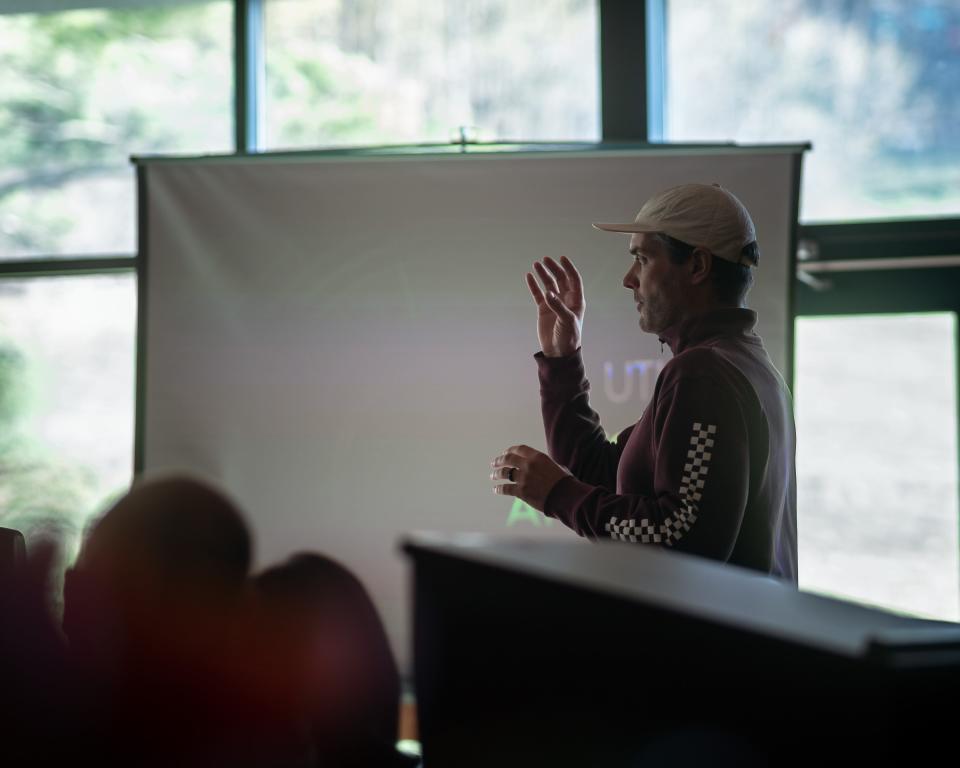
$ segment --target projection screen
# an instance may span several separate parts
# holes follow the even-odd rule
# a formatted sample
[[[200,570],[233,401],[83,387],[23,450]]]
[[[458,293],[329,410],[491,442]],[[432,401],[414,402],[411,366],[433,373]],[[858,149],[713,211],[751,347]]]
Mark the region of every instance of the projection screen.
[[[383,616],[402,665],[408,660],[407,585],[397,539],[410,530],[467,531],[535,537],[575,535],[523,505],[491,492],[489,461],[513,443],[545,449],[533,353],[538,350],[534,308],[522,278],[534,260],[547,255],[572,257],[584,276],[587,301],[583,347],[593,400],[610,436],[639,418],[670,352],[639,329],[631,293],[620,285],[629,264],[626,236],[595,231],[590,222],[631,220],[648,195],[686,181],[719,182],[739,196],[754,216],[762,258],[748,303],[759,312],[759,330],[777,367],[788,376],[791,338],[790,290],[802,146],[426,155],[216,157],[138,160],[141,252],[138,469],[145,477],[182,470],[220,485],[244,507],[254,532],[258,567],[275,562],[295,551],[321,550],[352,568],[367,585]]]

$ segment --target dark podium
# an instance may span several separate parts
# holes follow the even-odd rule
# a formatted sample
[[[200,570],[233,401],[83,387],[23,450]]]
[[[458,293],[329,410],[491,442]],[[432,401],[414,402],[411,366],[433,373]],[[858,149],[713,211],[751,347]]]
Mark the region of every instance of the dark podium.
[[[412,535],[402,546],[413,562],[415,681],[425,768],[452,766],[719,766],[861,764],[956,759],[954,733],[960,696],[960,626],[919,621],[805,593],[753,572],[680,554],[626,544],[492,539],[476,535],[442,536]]]

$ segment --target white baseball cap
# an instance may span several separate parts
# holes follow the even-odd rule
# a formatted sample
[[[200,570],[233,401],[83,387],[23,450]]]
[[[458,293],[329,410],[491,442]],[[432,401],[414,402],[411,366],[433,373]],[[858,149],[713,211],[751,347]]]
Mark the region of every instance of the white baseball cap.
[[[752,219],[743,204],[731,193],[717,184],[690,183],[668,189],[652,197],[644,204],[632,223],[593,223],[595,228],[607,231],[627,233],[662,233],[695,247],[703,247],[718,257],[728,261],[756,266],[757,260],[743,254],[744,247],[756,241],[756,235]]]

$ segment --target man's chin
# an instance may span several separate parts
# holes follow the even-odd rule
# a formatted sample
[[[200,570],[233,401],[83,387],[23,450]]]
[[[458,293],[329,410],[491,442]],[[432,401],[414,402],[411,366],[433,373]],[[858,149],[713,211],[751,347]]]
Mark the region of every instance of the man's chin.
[[[639,321],[639,325],[642,331],[647,333],[654,334],[660,336],[662,329],[658,328],[654,328],[648,320],[641,315]]]

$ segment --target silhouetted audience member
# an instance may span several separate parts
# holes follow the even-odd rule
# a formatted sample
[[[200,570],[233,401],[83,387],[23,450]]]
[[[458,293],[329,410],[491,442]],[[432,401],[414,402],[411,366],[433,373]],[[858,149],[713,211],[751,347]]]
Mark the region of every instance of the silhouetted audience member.
[[[50,541],[35,542],[28,556],[22,535],[9,529],[0,529],[0,668],[0,765],[62,765],[81,745],[75,726],[73,686],[69,677],[64,645],[51,611],[50,600],[50,582],[58,556],[56,545]]]
[[[275,652],[266,654],[270,679],[282,692],[276,697],[291,706],[295,732],[289,734],[292,743],[306,744],[311,764],[341,768],[416,765],[419,761],[396,751],[399,712],[400,678],[383,625],[365,588],[350,571],[329,558],[314,554],[297,554],[285,563],[268,569],[254,579],[260,600],[262,621]]]
[[[13,578],[18,568],[22,567],[26,560],[26,549],[24,536],[20,531],[8,528],[0,527],[0,584],[4,584],[9,579]]]
[[[237,765],[252,759],[242,743],[242,717],[251,717],[249,692],[238,660],[246,654],[237,646],[245,628],[242,621],[251,557],[251,538],[239,510],[219,492],[197,480],[175,477],[138,484],[99,520],[84,543],[76,565],[65,576],[63,627],[69,641],[70,655],[88,700],[86,716],[100,750],[99,761],[139,765]]]
[[[66,647],[49,611],[47,586],[53,560],[52,549],[39,546],[29,562],[20,551],[18,564],[0,570],[0,763],[61,764],[65,761],[112,766],[224,766],[286,768],[400,768],[420,762],[396,751],[400,690],[399,675],[382,623],[364,587],[346,568],[327,558],[304,553],[249,580],[252,540],[238,508],[218,491],[194,479],[173,477],[138,484],[93,526],[65,580],[63,625]]]

